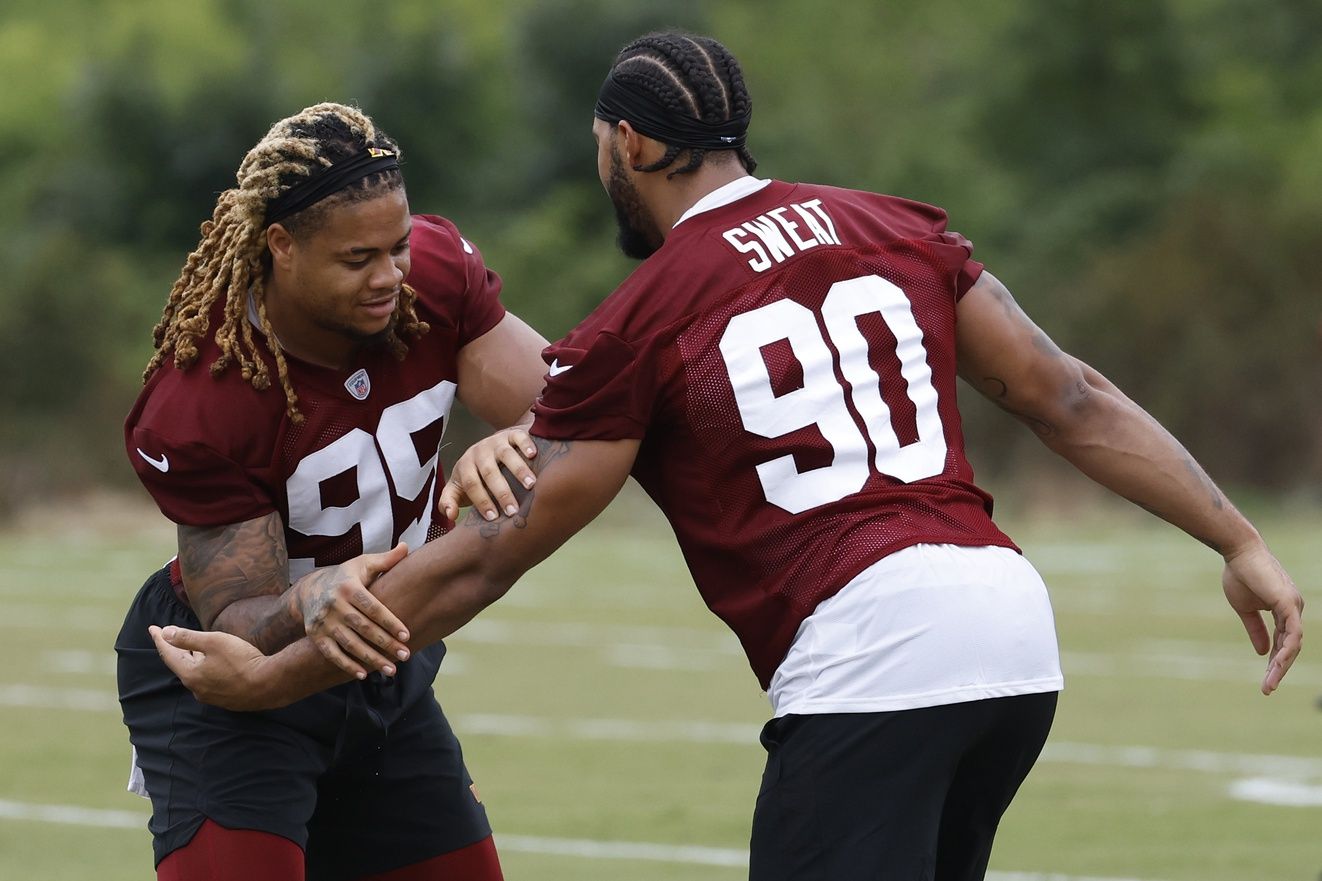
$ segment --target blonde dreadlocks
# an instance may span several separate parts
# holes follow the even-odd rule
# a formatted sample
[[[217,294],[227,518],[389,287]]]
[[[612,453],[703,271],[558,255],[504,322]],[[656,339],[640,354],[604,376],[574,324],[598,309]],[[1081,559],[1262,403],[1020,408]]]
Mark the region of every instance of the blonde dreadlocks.
[[[186,260],[153,333],[156,350],[144,372],[144,384],[172,353],[175,368],[188,369],[198,358],[197,340],[207,335],[215,302],[223,301],[223,320],[213,336],[221,352],[209,368],[216,378],[236,361],[244,379],[260,392],[271,386],[267,363],[258,353],[251,323],[247,318],[249,296],[255,306],[267,348],[274,359],[291,421],[302,422],[284,356],[268,320],[265,305],[265,275],[271,259],[266,242],[268,204],[314,173],[372,147],[398,153],[395,143],[357,108],[324,102],[274,124],[263,139],[247,153],[236,174],[238,186],[221,193],[211,219],[200,225],[201,241]],[[373,173],[326,199],[280,221],[293,234],[313,232],[332,205],[373,198],[404,186],[400,171],[393,169]],[[404,284],[386,342],[395,357],[403,360],[408,348],[402,337],[417,338],[429,331],[428,325],[418,319],[415,309],[416,291]]]

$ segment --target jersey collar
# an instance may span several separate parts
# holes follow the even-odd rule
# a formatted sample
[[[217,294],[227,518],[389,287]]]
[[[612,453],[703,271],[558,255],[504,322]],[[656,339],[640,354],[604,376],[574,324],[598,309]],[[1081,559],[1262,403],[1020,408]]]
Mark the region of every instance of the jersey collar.
[[[749,175],[745,175],[712,191],[700,199],[683,214],[672,228],[677,227],[686,220],[699,214],[719,208],[760,191],[772,182],[768,179],[758,179]]]

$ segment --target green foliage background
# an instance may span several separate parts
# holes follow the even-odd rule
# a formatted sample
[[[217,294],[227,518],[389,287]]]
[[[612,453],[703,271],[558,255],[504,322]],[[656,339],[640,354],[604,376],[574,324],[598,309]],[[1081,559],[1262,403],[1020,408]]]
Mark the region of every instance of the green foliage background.
[[[601,0],[397,0],[390,5],[254,0],[7,0],[0,14],[0,377],[0,511],[50,491],[133,479],[122,464],[118,425],[132,402],[164,296],[219,191],[231,185],[240,158],[274,120],[321,99],[357,102],[403,145],[413,208],[453,217],[506,279],[506,304],[552,338],[566,331],[630,270],[613,248],[613,218],[596,178],[588,126],[596,89],[616,48],[657,25],[715,33],[742,59],[756,108],[751,145],[765,175],[881,190],[940,204],[1029,311],[1063,346],[1098,366],[1177,433],[1223,482],[1308,496],[1322,486],[1318,270],[1322,231],[1322,7],[1313,0],[1151,0],[1142,4],[1078,0],[986,4],[933,0],[819,6],[786,0],[620,4]],[[969,408],[978,467],[994,471],[1016,463],[1032,440],[983,408]]]

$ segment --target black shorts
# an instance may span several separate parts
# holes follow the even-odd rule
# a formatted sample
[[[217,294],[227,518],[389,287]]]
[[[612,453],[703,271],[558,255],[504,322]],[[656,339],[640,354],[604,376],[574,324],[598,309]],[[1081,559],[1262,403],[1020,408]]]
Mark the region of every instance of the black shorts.
[[[984,877],[998,821],[1042,749],[1054,716],[1057,694],[1052,692],[893,712],[783,716],[766,723],[761,739],[769,754],[754,817],[750,862],[750,881],[877,881],[977,881]]]
[[[491,835],[484,807],[478,802],[457,741],[430,688],[445,650],[441,644],[414,654],[391,680],[374,674],[365,681],[345,684],[273,712],[236,713],[198,703],[160,659],[146,629],[151,624],[200,628],[196,616],[176,598],[165,568],[151,576],[135,598],[116,643],[120,704],[153,806],[150,822],[156,863],[190,841],[206,818],[224,827],[269,832],[291,840],[306,850],[307,879],[345,879],[406,866],[471,845]]]

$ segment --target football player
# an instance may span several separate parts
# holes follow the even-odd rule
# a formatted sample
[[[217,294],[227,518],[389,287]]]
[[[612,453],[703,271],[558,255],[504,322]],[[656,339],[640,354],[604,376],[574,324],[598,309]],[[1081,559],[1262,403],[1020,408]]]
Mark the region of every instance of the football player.
[[[875,193],[756,178],[746,142],[752,106],[737,62],[720,42],[699,36],[665,32],[638,39],[618,55],[600,92],[593,123],[599,176],[617,211],[623,250],[644,262],[583,323],[543,355],[551,369],[529,426],[495,435],[456,469],[444,503],[473,499],[482,513],[517,503],[514,517],[477,517],[400,563],[373,587],[379,598],[410,625],[413,645],[424,645],[462,625],[601,510],[631,473],[667,515],[703,599],[737,634],[773,709],[761,739],[769,755],[752,823],[751,879],[983,878],[999,819],[1044,745],[1062,683],[1052,612],[1042,580],[991,518],[991,498],[976,486],[965,454],[956,399],[957,375],[1031,427],[1046,445],[1091,478],[1176,525],[1224,556],[1223,590],[1259,654],[1270,654],[1262,692],[1275,690],[1300,649],[1302,599],[1257,532],[1170,434],[1094,369],[1063,352],[1029,319],[938,208]],[[232,637],[175,630],[153,633],[166,660],[202,698],[238,708],[278,705],[346,675],[305,642],[267,658]],[[530,465],[509,468],[513,490],[476,487],[491,459],[529,437],[538,450]],[[351,588],[373,575],[366,560],[308,576],[310,592]],[[1270,637],[1260,613],[1274,617]]]
[[[499,304],[500,281],[451,221],[432,215],[410,215],[397,145],[356,108],[323,103],[276,123],[242,161],[235,188],[223,192],[168,299],[142,392],[124,428],[128,457],[163,513],[178,525],[178,557],[148,579],[132,605],[117,643],[119,693],[134,752],[134,787],[152,800],[151,824],[158,878],[331,879],[499,879],[501,874],[487,819],[431,685],[446,649],[439,643],[408,656],[403,625],[364,590],[335,598],[289,588],[299,575],[367,553],[382,567],[443,531],[436,510],[439,444],[455,398],[494,427],[511,425],[543,386],[542,338]],[[270,713],[239,715],[197,702],[163,664],[147,635],[147,626],[172,624],[234,634],[269,653],[309,633],[355,675],[355,681]]]

